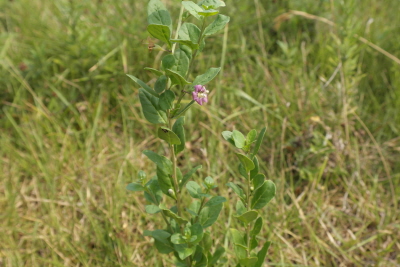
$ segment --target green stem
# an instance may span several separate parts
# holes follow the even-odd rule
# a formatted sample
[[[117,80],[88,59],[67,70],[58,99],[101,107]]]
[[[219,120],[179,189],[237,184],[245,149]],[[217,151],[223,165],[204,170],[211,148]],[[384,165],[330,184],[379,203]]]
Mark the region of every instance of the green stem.
[[[180,12],[179,16],[177,29],[175,34],[175,38],[173,39],[178,39],[179,35],[179,31],[182,23],[182,19],[184,8],[182,4],[181,6]],[[177,43],[174,43],[172,47],[172,54],[174,53]]]
[[[247,211],[249,211],[251,210],[250,205],[250,200],[251,188],[250,173],[248,173],[247,184]],[[247,251],[247,256],[250,257],[250,240],[251,242],[250,234],[251,228],[251,224],[250,222],[247,226],[247,232],[246,230],[247,236],[247,246],[248,250]]]
[[[173,172],[172,177],[174,188],[175,195],[176,197],[177,213],[180,217],[181,213],[181,197],[178,180],[177,179],[177,164],[174,146],[170,144],[169,146],[170,148],[171,157],[171,161],[173,165]],[[168,109],[168,120],[169,128],[172,129],[172,120],[173,119],[169,118],[170,112]]]

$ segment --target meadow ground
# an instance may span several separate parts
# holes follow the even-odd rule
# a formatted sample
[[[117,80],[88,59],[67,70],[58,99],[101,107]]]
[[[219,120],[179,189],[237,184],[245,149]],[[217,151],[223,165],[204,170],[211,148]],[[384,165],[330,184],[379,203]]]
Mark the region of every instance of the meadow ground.
[[[373,0],[319,1],[227,0],[226,14],[232,17],[228,29],[210,39],[195,68],[201,74],[206,68],[224,65],[221,75],[209,85],[211,103],[202,107],[198,106],[187,114],[190,153],[180,155],[186,163],[184,171],[197,164],[205,166],[195,179],[211,175],[217,180],[222,195],[232,194],[224,184],[238,178],[237,168],[230,165],[235,154],[219,134],[224,130],[269,128],[261,151],[262,167],[277,186],[277,195],[265,211],[267,223],[262,232],[264,238],[273,241],[268,257],[268,266],[400,266],[400,59],[400,22],[397,0]],[[155,127],[146,122],[140,110],[137,87],[124,73],[129,73],[153,84],[154,78],[142,68],[155,65],[162,53],[147,51],[145,1],[79,0],[1,0],[0,8],[0,266],[172,266],[170,257],[160,257],[151,248],[151,240],[142,236],[142,231],[162,224],[162,219],[144,213],[144,198],[124,190],[127,183],[134,181],[138,169],[153,171],[153,166],[140,152],[145,149],[166,150],[155,140]],[[214,231],[218,243],[226,245],[228,266],[232,266],[232,250],[225,229],[237,222],[228,220],[234,204],[233,198],[226,204]],[[177,15],[179,1],[168,0],[168,8]]]

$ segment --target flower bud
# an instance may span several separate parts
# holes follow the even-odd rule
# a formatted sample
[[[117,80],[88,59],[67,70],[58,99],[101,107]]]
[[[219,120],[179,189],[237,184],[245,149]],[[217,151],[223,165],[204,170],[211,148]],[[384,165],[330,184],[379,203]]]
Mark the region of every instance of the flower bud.
[[[215,183],[214,182],[213,178],[209,176],[205,178],[205,184],[207,188],[211,189],[213,188]]]
[[[144,171],[140,170],[140,172],[139,170],[137,176],[140,182],[141,181],[142,181],[146,179],[146,173]]]

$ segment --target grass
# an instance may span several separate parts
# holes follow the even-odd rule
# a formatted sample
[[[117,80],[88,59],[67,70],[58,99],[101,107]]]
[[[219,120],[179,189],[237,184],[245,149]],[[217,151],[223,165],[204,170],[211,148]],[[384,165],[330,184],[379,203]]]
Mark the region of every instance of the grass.
[[[396,60],[400,55],[399,21],[396,0],[344,1],[255,1],[229,1],[224,12],[232,17],[229,30],[209,39],[205,52],[199,58],[195,71],[200,73],[209,67],[224,63],[223,74],[210,85],[212,104],[192,110],[187,116],[190,153],[182,154],[184,171],[197,164],[204,165],[196,180],[211,174],[218,182],[222,196],[232,194],[224,184],[238,178],[236,168],[232,168],[233,152],[219,134],[224,130],[268,127],[267,136],[261,151],[263,168],[277,185],[277,197],[265,211],[268,222],[262,237],[273,241],[268,257],[268,266],[400,266],[400,138],[400,77]],[[170,258],[156,254],[151,247],[151,240],[142,236],[142,231],[163,225],[161,218],[144,214],[144,198],[125,191],[125,185],[134,180],[137,170],[153,171],[153,166],[140,152],[145,149],[169,152],[154,136],[155,130],[142,116],[135,86],[124,74],[130,73],[152,83],[155,79],[141,67],[153,66],[161,54],[155,51],[148,53],[144,4],[140,1],[78,1],[22,0],[0,2],[0,167],[0,266],[172,266]],[[231,246],[224,230],[237,222],[228,220],[235,202],[233,195],[214,229],[217,243],[226,245],[228,266],[233,266]],[[174,14],[178,13],[177,2],[166,1]],[[368,41],[387,52],[389,56],[371,46]]]

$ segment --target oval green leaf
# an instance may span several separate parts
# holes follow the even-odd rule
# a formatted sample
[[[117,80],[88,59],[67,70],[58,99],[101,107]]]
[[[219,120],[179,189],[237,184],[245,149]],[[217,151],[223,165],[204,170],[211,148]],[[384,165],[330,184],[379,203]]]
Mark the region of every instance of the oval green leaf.
[[[230,21],[230,17],[228,16],[223,15],[219,14],[215,20],[209,25],[207,27],[204,32],[204,33],[206,36],[214,34],[223,29],[228,22]]]
[[[135,183],[131,183],[127,185],[126,188],[127,190],[135,192],[145,191],[145,189],[141,184]]]
[[[237,153],[235,153],[236,155],[239,159],[241,163],[242,163],[246,170],[248,172],[255,168],[255,166],[253,162],[253,161],[243,154]]]
[[[262,208],[270,202],[274,197],[276,193],[276,188],[275,184],[271,181],[267,180],[257,189],[255,191],[252,199],[251,204],[252,209],[260,209]]]
[[[235,143],[235,146],[240,149],[244,147],[245,146],[245,142],[246,140],[244,136],[240,131],[234,130],[232,133],[232,137]]]
[[[211,68],[207,70],[204,74],[197,76],[193,82],[194,85],[204,85],[206,84],[215,78],[219,72],[221,68],[220,67],[218,68]]]
[[[139,97],[142,108],[143,113],[145,117],[150,123],[157,124],[166,124],[168,120],[165,112],[159,108],[158,103],[159,99],[151,94],[145,90],[141,88],[139,90]]]
[[[171,32],[169,27],[164,25],[156,24],[149,24],[147,28],[148,32],[155,38],[167,44],[170,49],[172,46],[170,39]]]
[[[163,140],[164,140],[168,143],[172,145],[177,145],[181,144],[181,142],[179,138],[174,132],[169,129],[165,127],[160,127],[158,130],[158,137]]]
[[[241,221],[247,225],[248,224],[256,219],[258,219],[257,218],[259,214],[258,212],[254,210],[250,210],[238,216],[234,216],[237,218]]]

